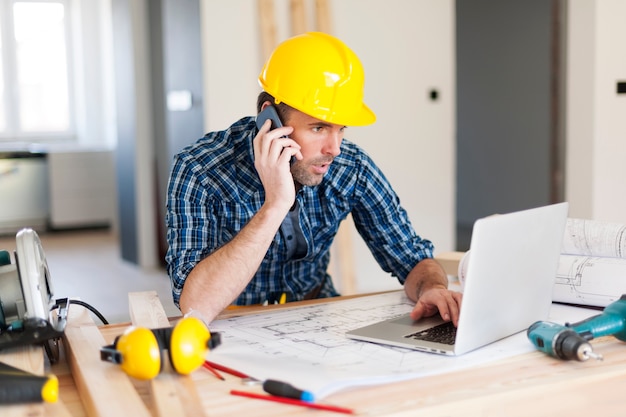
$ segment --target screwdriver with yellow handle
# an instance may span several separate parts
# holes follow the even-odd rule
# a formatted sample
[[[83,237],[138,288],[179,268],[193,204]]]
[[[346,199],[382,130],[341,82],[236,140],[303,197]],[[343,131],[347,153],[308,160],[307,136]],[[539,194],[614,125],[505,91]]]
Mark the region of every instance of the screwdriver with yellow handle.
[[[18,404],[40,402],[44,401],[52,404],[58,400],[59,384],[57,377],[54,375],[40,376],[27,372],[4,363],[0,362],[0,404]]]

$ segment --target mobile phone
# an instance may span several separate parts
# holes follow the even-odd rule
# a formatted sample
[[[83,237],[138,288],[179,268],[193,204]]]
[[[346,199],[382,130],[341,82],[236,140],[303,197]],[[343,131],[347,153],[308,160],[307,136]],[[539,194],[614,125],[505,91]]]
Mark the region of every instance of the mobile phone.
[[[258,129],[260,129],[268,118],[272,121],[272,125],[270,129],[271,130],[278,128],[283,126],[283,125],[279,117],[276,109],[273,105],[269,105],[257,115],[256,120],[256,124]],[[292,166],[296,161],[296,157],[292,155],[290,162]]]
[[[272,125],[270,129],[271,130],[278,128],[283,126],[283,125],[279,117],[275,107],[273,105],[269,105],[257,115],[256,120],[256,124],[258,129],[260,129],[268,118],[272,121]]]

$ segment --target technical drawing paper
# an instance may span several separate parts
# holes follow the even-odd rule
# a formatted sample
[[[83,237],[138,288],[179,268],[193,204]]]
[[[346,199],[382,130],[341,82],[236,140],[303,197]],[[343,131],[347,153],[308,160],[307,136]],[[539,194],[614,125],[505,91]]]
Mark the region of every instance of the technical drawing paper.
[[[449,357],[348,339],[344,333],[351,329],[410,312],[414,304],[400,291],[394,292],[290,309],[283,309],[252,315],[213,321],[210,326],[212,331],[221,331],[222,343],[219,349],[211,351],[209,355],[210,360],[240,371],[261,380],[272,378],[289,382],[301,389],[312,391],[318,399],[347,387],[387,383],[453,371],[532,351],[533,347],[524,331],[485,347],[458,357]],[[550,320],[557,322],[576,321],[594,315],[598,311],[557,305],[553,305]]]
[[[602,257],[626,258],[626,225],[621,224],[582,219],[567,218],[566,229],[562,249],[562,254],[577,255],[582,255]]]
[[[612,302],[618,300],[626,291],[626,259],[622,258],[566,255],[561,255],[553,289],[553,301],[593,306],[605,307]]]
[[[560,260],[553,292],[553,301],[603,307],[620,298],[622,294],[626,293],[626,225],[592,220],[568,218],[567,222]]]

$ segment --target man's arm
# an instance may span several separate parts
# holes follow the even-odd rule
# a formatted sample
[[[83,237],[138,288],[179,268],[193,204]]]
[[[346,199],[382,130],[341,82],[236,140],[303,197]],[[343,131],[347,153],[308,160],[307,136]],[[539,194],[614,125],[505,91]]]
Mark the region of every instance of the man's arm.
[[[410,299],[417,302],[410,316],[415,320],[425,317],[431,316],[439,312],[445,320],[451,320],[456,327],[458,323],[459,312],[461,307],[462,294],[457,292],[448,290],[448,281],[445,272],[439,263],[433,259],[424,259],[415,266],[408,275],[404,285],[405,292]]]
[[[210,321],[233,301],[243,291],[258,269],[274,237],[295,199],[295,188],[289,162],[292,156],[302,158],[298,144],[286,136],[292,132],[294,128],[286,126],[270,131],[271,123],[267,120],[253,141],[255,157],[255,167],[265,190],[265,200],[262,207],[232,240],[199,262],[191,271],[187,277],[180,296],[180,308],[184,315],[191,310],[199,311],[205,320]]]
[[[228,243],[198,263],[189,274],[185,282],[180,299],[180,307],[183,314],[187,313],[191,310],[199,311],[205,320],[211,321],[243,291],[256,272],[281,223],[285,216],[282,210],[276,210],[264,205],[241,231]]]

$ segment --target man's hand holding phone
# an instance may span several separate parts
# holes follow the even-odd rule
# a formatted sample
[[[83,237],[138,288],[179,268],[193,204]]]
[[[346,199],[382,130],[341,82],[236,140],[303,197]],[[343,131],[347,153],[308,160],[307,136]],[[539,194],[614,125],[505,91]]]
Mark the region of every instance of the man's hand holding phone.
[[[287,136],[293,132],[293,127],[282,125],[274,106],[267,106],[257,117],[257,126],[260,130],[254,140],[255,165],[265,189],[266,195],[266,201],[281,201],[290,208],[295,198],[295,188],[293,178],[290,171],[290,166],[298,155],[302,158],[299,145],[292,139]]]

